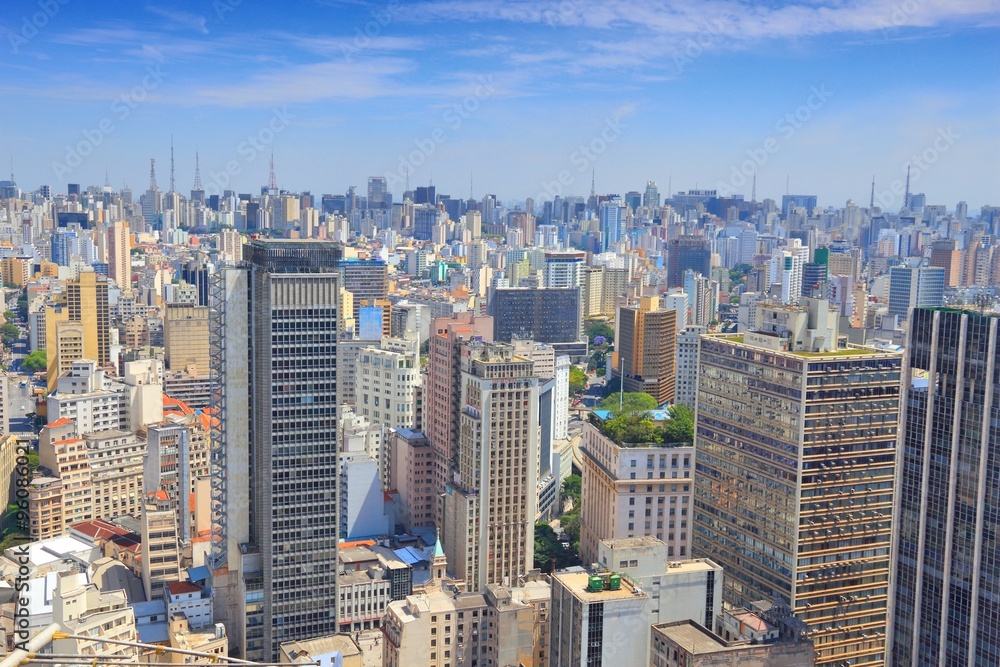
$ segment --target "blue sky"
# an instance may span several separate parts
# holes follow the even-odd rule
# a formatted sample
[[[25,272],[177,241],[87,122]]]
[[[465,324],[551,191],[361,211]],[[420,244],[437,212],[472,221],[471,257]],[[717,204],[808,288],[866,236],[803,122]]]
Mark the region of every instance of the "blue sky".
[[[589,0],[390,0],[378,2],[219,0],[144,2],[67,0],[6,1],[0,23],[0,157],[12,156],[18,185],[32,189],[44,183],[63,193],[67,182],[103,183],[106,169],[113,185],[146,189],[150,157],[156,158],[159,187],[168,186],[170,141],[173,134],[178,190],[190,190],[198,149],[204,185],[256,192],[268,179],[268,155],[273,148],[278,184],[285,189],[340,193],[374,175],[390,177],[390,190],[401,195],[408,172],[411,186],[431,182],[453,196],[496,194],[503,200],[589,194],[592,169],[600,193],[642,190],[647,180],[657,181],[662,192],[711,187],[750,195],[750,174],[756,169],[758,199],[805,192],[819,195],[821,205],[842,205],[849,197],[867,205],[873,174],[879,197],[894,211],[903,201],[891,188],[913,165],[913,191],[927,193],[928,203],[1000,204],[1000,0],[799,0],[792,2]]]

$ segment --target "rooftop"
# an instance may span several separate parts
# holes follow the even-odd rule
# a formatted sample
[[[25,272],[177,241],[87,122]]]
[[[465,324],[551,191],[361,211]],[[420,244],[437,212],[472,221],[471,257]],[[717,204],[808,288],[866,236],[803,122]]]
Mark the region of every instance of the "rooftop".
[[[870,347],[852,346],[844,349],[838,349],[827,352],[808,352],[804,351],[768,350],[778,353],[809,358],[821,358],[851,356],[872,355],[881,355],[890,354],[893,352]],[[720,335],[711,337],[721,340],[754,347],[751,343],[746,343],[744,335]],[[768,335],[765,331],[760,335]]]
[[[617,590],[606,589],[599,592],[592,592],[587,590],[587,586],[592,575],[589,571],[579,568],[556,572],[555,578],[578,598],[584,602],[606,602],[612,600],[627,600],[639,597],[645,597],[645,594],[637,592],[624,576],[621,580],[621,587]]]
[[[695,655],[737,650],[748,644],[731,644],[726,642],[721,638],[700,625],[690,620],[684,621],[653,625],[653,631],[654,635],[658,633],[666,637],[672,642],[687,652]]]

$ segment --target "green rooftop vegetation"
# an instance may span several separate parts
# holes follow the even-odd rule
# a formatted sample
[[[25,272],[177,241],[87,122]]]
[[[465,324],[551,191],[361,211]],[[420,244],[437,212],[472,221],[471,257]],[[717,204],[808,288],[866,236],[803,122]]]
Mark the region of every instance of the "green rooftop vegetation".
[[[693,444],[694,424],[694,412],[685,405],[673,405],[668,410],[670,418],[661,422],[654,421],[649,411],[643,410],[627,410],[603,420],[593,412],[589,417],[590,422],[600,430],[602,434],[622,447],[656,446],[669,447],[681,446]]]

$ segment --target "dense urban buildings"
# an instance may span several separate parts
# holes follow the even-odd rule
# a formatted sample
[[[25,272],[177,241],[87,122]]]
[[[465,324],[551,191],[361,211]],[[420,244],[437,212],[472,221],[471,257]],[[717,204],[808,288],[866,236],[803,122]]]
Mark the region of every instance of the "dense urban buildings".
[[[51,621],[87,633],[86,639],[55,639],[58,649],[88,655],[107,637],[137,639],[119,653],[137,661],[214,661],[223,656],[301,664],[475,667],[570,665],[803,665],[990,664],[998,662],[993,593],[995,355],[1000,264],[1000,207],[944,206],[935,195],[909,191],[899,202],[828,202],[814,194],[758,199],[755,176],[747,198],[724,188],[677,191],[666,178],[603,192],[601,164],[591,171],[591,194],[482,195],[386,174],[328,191],[298,191],[281,181],[283,146],[277,141],[266,184],[219,187],[215,166],[188,191],[153,174],[145,191],[80,183],[24,189],[12,177],[0,183],[0,267],[7,302],[0,329],[0,494],[8,499],[0,580],[29,594],[0,603],[0,618],[28,618],[26,633],[42,638]],[[0,626],[7,651],[19,641],[19,624]]]

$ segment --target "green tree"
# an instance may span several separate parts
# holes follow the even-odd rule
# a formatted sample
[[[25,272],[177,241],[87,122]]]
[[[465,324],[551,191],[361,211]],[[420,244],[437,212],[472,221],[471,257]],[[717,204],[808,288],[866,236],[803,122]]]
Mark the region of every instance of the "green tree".
[[[10,323],[16,320],[17,316],[15,312],[8,309],[3,312],[4,321]]]
[[[24,358],[20,366],[25,370],[31,372],[35,372],[47,369],[47,364],[46,351],[43,349],[33,351]]]
[[[535,527],[534,558],[534,566],[549,574],[555,569],[561,569],[578,563],[578,558],[575,552],[563,546],[552,527],[545,523],[537,523]]]
[[[579,516],[579,510],[575,510],[574,512],[564,515],[560,519],[560,527],[569,539],[574,553],[579,553],[580,527]]]
[[[616,393],[608,396],[601,401],[599,405],[600,409],[610,410],[616,413],[620,411],[623,412],[647,411],[656,409],[658,406],[655,398],[648,394],[639,392],[627,392],[622,396]],[[619,405],[621,401],[621,410],[619,410]]]
[[[574,507],[578,507],[581,491],[582,479],[580,475],[573,474],[564,479],[562,485],[562,494],[566,497],[574,498]]]
[[[657,428],[656,424],[650,417],[648,412],[633,411],[621,413],[603,422],[600,426],[602,433],[619,444],[632,443],[655,444],[661,442],[663,437],[661,430]]]
[[[613,344],[614,340],[614,328],[604,321],[592,320],[586,323],[585,328],[585,333],[591,342],[599,336],[603,336],[606,340],[608,344]]]
[[[578,394],[585,390],[587,386],[587,376],[585,372],[576,366],[571,366],[569,374],[569,390],[570,394]]]
[[[670,419],[665,422],[662,429],[663,435],[663,441],[669,443],[683,443],[692,444],[694,441],[694,413],[690,408],[683,404],[677,404],[670,407],[668,411]]]
[[[20,331],[17,326],[9,322],[0,325],[0,338],[7,347],[11,347],[18,339],[20,335]]]

